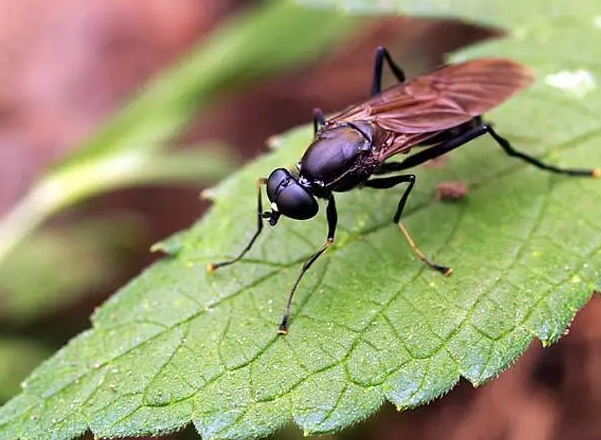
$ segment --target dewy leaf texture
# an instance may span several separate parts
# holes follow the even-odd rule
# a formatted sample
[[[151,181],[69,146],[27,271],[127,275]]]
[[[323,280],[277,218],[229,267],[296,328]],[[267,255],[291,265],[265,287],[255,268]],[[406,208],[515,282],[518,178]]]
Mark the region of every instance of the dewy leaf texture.
[[[310,140],[310,128],[300,128],[274,140],[276,149],[210,191],[215,204],[210,213],[194,226],[157,246],[170,254],[125,286],[93,316],[93,328],[77,337],[27,379],[23,392],[0,410],[0,439],[68,439],[90,430],[98,437],[167,433],[192,422],[203,438],[254,438],[267,435],[292,420],[309,434],[335,431],[370,416],[386,399],[402,409],[430,401],[453,387],[461,376],[478,385],[500,373],[536,338],[547,344],[556,341],[599,284],[601,261],[601,181],[550,175],[506,155],[490,138],[479,139],[451,154],[445,169],[417,169],[418,181],[404,218],[417,243],[433,259],[456,269],[449,279],[428,270],[414,258],[391,219],[401,190],[357,190],[337,197],[341,225],[335,246],[319,261],[302,282],[294,302],[289,336],[277,336],[276,329],[291,285],[303,260],[324,241],[326,228],[323,212],[313,221],[282,220],[276,228],[267,230],[243,262],[207,275],[205,264],[234,255],[247,242],[255,227],[255,180],[276,167],[294,163]],[[588,167],[601,166],[601,93],[596,85],[601,79],[599,29],[593,2],[564,4],[545,2],[553,13],[524,15],[505,40],[491,42],[461,53],[460,58],[490,55],[509,57],[534,67],[538,78],[536,84],[487,116],[517,147],[556,165]],[[459,179],[469,184],[467,199],[446,205],[433,199],[436,183]],[[584,93],[575,79],[574,72],[586,72],[591,78]],[[493,1],[490,8],[501,11],[506,2]],[[469,9],[457,6],[457,15]]]

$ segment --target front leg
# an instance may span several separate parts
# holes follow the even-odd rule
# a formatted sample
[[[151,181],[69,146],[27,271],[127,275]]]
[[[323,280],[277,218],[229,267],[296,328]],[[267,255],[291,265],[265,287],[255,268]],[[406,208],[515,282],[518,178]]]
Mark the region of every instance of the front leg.
[[[219,268],[230,265],[240,260],[251,248],[262,231],[263,229],[263,219],[272,217],[272,214],[268,212],[263,212],[262,207],[262,198],[261,194],[262,186],[266,185],[268,179],[264,178],[259,178],[257,182],[257,205],[256,209],[257,223],[257,228],[251,239],[247,244],[240,252],[237,256],[229,260],[216,263],[212,262],[207,264],[206,268],[208,273],[212,273]]]
[[[417,256],[421,260],[431,268],[447,276],[452,273],[452,268],[446,266],[442,266],[435,263],[426,258],[426,257],[416,245],[412,238],[405,227],[400,221],[401,216],[406,204],[408,197],[414,186],[416,178],[414,174],[407,174],[389,177],[372,179],[366,182],[364,186],[379,189],[386,189],[391,188],[401,183],[409,183],[399,202],[396,213],[393,218],[393,222],[397,225],[403,234],[411,249]]]
[[[285,335],[288,331],[288,324],[290,317],[290,310],[293,297],[296,290],[303,276],[306,272],[321,255],[333,244],[338,218],[334,196],[330,194],[326,211],[328,226],[328,231],[326,241],[322,247],[305,261],[297,278],[290,292],[288,300],[282,320],[279,326],[278,333]]]

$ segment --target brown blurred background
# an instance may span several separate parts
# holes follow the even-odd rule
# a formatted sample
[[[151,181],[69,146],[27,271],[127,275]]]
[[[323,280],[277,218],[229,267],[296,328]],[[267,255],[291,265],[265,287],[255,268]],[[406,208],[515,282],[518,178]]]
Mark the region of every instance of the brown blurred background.
[[[110,115],[124,104],[138,86],[220,25],[224,19],[253,2],[238,0],[144,0],[53,0],[24,0],[0,3],[0,215],[24,195],[36,177],[51,164],[68,155]],[[536,342],[515,366],[490,383],[475,390],[469,383],[462,383],[446,397],[414,411],[399,414],[388,406],[367,422],[338,436],[377,439],[601,439],[601,418],[597,414],[601,400],[601,351],[597,342],[601,336],[601,302],[596,298],[577,317],[568,336],[557,345],[544,350]],[[312,107],[319,106],[327,113],[366,96],[369,90],[373,48],[383,43],[410,74],[440,63],[445,52],[499,33],[454,22],[397,18],[363,21],[360,31],[332,50],[318,64],[305,66],[297,71],[258,81],[221,97],[207,110],[198,116],[183,140],[221,139],[234,146],[241,158],[249,159],[263,152],[265,138],[310,120]],[[15,319],[2,305],[13,291],[0,283],[0,337],[13,341],[16,354],[21,343],[32,347],[31,361],[13,369],[0,367],[0,379],[15,382],[11,392],[17,393],[17,384],[38,361],[88,325],[88,318],[94,307],[153,260],[147,248],[154,242],[188,225],[200,216],[206,205],[198,201],[199,187],[184,189],[147,188],[121,191],[97,198],[51,219],[50,227],[58,228],[112,214],[126,217],[135,223],[135,232],[110,250],[111,265],[101,264],[85,240],[62,242],[76,250],[77,259],[89,262],[89,270],[102,273],[99,279],[81,281],[81,293],[57,306],[24,319]],[[285,430],[279,437],[301,437],[295,430]],[[195,437],[190,428],[172,438]]]

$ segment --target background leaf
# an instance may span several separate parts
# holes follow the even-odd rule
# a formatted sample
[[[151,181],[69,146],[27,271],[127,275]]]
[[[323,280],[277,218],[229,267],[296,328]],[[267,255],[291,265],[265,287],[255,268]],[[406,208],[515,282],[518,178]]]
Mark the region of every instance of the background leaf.
[[[522,25],[530,25],[536,22],[542,24],[554,20],[591,19],[590,12],[597,12],[597,4],[592,0],[586,0],[578,3],[578,7],[571,7],[563,0],[533,0],[521,3],[509,3],[498,0],[483,2],[476,0],[383,0],[378,1],[364,0],[294,0],[297,4],[322,9],[336,9],[351,14],[386,14],[397,13],[417,16],[438,17],[453,17],[475,22],[501,26],[507,29],[517,29]]]
[[[48,228],[38,231],[25,240],[0,267],[0,323],[10,323],[14,326],[21,326],[43,316],[47,316],[66,306],[74,303],[95,287],[108,285],[112,281],[129,250],[146,235],[144,223],[140,219],[130,214],[121,213],[110,217],[83,221],[75,225]],[[77,267],[76,271],[64,269]]]
[[[234,17],[180,62],[149,83],[125,109],[114,116],[100,131],[81,146],[78,152],[47,172],[20,202],[0,221],[0,264],[20,241],[50,216],[67,207],[99,193],[121,187],[160,182],[169,184],[187,182],[196,179],[221,177],[231,169],[233,160],[224,147],[214,148],[213,154],[207,151],[195,151],[168,153],[164,151],[183,130],[196,112],[224,90],[225,86],[232,88],[241,83],[297,66],[322,54],[333,42],[352,29],[353,18],[321,13],[297,7],[290,3],[265,2]],[[311,33],[306,32],[308,25],[315,28]]]
[[[19,391],[19,382],[38,364],[51,354],[51,350],[43,346],[38,342],[23,338],[8,337],[4,336],[0,338],[0,399],[7,400]]]
[[[160,434],[180,428],[191,421],[204,438],[249,438],[267,435],[292,419],[308,433],[338,430],[373,413],[387,399],[402,409],[425,403],[450,389],[462,375],[476,385],[494,376],[517,358],[535,336],[547,345],[560,337],[576,312],[599,286],[601,185],[599,181],[551,176],[508,157],[489,139],[480,139],[452,154],[443,170],[419,169],[417,186],[404,219],[419,245],[438,261],[456,268],[449,280],[429,271],[413,257],[390,219],[400,191],[356,191],[338,196],[341,228],[335,246],[305,279],[295,299],[291,332],[286,338],[274,334],[289,288],[303,260],[320,245],[326,233],[323,215],[311,222],[284,221],[261,239],[246,261],[210,276],[204,272],[205,263],[234,254],[248,239],[254,228],[254,181],[275,167],[295,162],[311,137],[309,128],[300,129],[274,140],[277,150],[241,171],[211,192],[216,204],[209,215],[192,228],[157,246],[171,254],[126,286],[93,316],[93,329],[79,336],[31,375],[23,392],[0,410],[0,438],[71,438],[90,428],[97,436]],[[510,37],[463,52],[457,57],[491,55],[512,57],[535,68],[539,79],[533,87],[490,114],[489,119],[519,148],[562,166],[593,166],[601,163],[599,115],[599,46],[594,43],[600,31],[593,2],[579,3],[578,10],[566,2],[526,3]],[[433,202],[435,183],[460,179],[468,182],[468,199],[454,205]],[[508,25],[518,13],[499,1],[486,3]],[[458,4],[455,14],[478,18],[466,8],[474,2]],[[542,7],[539,14],[531,13],[532,4]]]

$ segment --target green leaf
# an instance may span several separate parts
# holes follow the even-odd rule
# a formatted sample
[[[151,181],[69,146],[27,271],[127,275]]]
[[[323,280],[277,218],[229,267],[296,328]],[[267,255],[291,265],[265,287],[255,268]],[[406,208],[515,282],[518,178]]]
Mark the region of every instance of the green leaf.
[[[74,438],[88,429],[100,437],[167,433],[192,422],[203,438],[256,438],[272,432],[292,420],[307,433],[333,432],[370,416],[386,399],[402,410],[428,402],[452,388],[462,376],[477,385],[497,375],[524,351],[534,337],[548,345],[560,338],[576,312],[599,286],[601,262],[601,182],[550,175],[505,155],[489,138],[480,139],[451,154],[445,169],[417,169],[418,180],[404,219],[419,246],[433,258],[456,269],[449,279],[427,270],[411,253],[391,219],[401,191],[358,190],[339,195],[340,228],[335,247],[318,262],[303,281],[294,302],[290,335],[281,338],[275,333],[288,292],[303,260],[322,244],[326,234],[323,213],[314,221],[298,222],[283,219],[275,229],[266,231],[243,262],[207,275],[206,263],[234,255],[248,241],[255,227],[255,180],[275,167],[294,163],[310,140],[310,128],[302,128],[275,139],[275,150],[210,191],[216,205],[197,225],[156,246],[170,253],[110,299],[93,317],[93,328],[77,337],[31,375],[23,392],[0,410],[0,439]],[[554,14],[527,14],[508,39],[479,46],[460,56],[492,55],[511,57],[531,65],[538,74],[537,84],[487,116],[518,148],[559,166],[593,166],[601,164],[599,112],[601,106],[598,27],[593,3],[583,3],[577,17],[570,3],[547,3]],[[436,183],[459,179],[468,183],[469,195],[460,203],[446,204],[433,201]]]
[[[4,402],[10,398],[20,390],[20,382],[42,361],[51,354],[51,350],[27,339],[0,337],[0,401]]]

